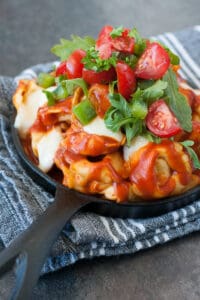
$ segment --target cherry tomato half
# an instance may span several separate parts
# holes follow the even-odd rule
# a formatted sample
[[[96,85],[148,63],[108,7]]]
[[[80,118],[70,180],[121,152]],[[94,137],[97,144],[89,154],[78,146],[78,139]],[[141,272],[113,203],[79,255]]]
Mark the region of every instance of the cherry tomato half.
[[[149,108],[149,110],[146,119],[146,124],[149,130],[158,137],[165,138],[173,136],[177,134],[182,130],[179,124],[177,119],[171,111],[168,106],[163,99],[162,99],[155,101]]]
[[[165,73],[169,67],[170,63],[170,59],[168,54],[164,48],[156,42],[152,42],[154,43],[149,43],[143,54],[140,57],[136,66],[135,73],[137,77],[144,79],[151,79],[155,80],[161,78]]]
[[[84,58],[86,54],[85,51],[81,50],[82,49],[78,49],[71,53],[71,54],[68,58],[66,62],[66,74],[68,79],[73,79],[82,77],[82,73],[83,67],[82,59]]]
[[[101,59],[106,59],[110,57],[112,53],[111,37],[110,35],[111,31],[112,33],[113,27],[109,25],[107,25],[103,27],[100,32],[97,40],[96,41],[95,49],[99,51],[99,55]]]
[[[117,78],[118,84],[118,91],[124,98],[128,100],[134,91],[136,87],[136,79],[134,70],[128,65],[126,63],[122,62],[118,62],[116,65]]]
[[[109,25],[105,25],[102,29],[99,34],[98,38],[96,42],[96,49],[97,51],[98,49],[100,58],[105,59],[109,58],[114,50],[115,51],[116,51],[128,53],[133,53],[134,49],[134,38],[128,36],[130,31],[131,30],[124,28],[120,36],[115,37],[111,37],[111,32],[113,31],[113,27]]]
[[[83,79],[89,84],[91,85],[96,83],[105,84],[109,83],[116,79],[116,73],[114,68],[112,66],[109,70],[105,70],[98,72],[84,68],[83,67],[82,75]]]
[[[56,76],[59,76],[67,74],[66,73],[66,61],[63,61],[63,63],[62,61],[56,69]]]
[[[130,54],[134,52],[134,38],[130,37],[129,37],[128,33],[129,35],[130,30],[125,28],[121,36],[117,37],[111,39],[111,43],[113,50],[121,52],[130,53]]]

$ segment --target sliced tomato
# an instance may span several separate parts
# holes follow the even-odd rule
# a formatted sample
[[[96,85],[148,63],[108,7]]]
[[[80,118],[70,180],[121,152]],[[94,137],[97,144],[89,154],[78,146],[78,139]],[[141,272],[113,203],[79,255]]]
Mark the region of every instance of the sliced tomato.
[[[67,74],[66,73],[66,61],[63,61],[63,63],[62,61],[56,69],[56,76],[59,76]]]
[[[155,101],[149,108],[149,110],[146,119],[146,124],[149,130],[154,134],[159,137],[164,138],[171,137],[181,132],[182,130],[179,124],[177,119],[173,113],[163,99],[162,99]]]
[[[134,38],[130,37],[129,38],[129,34],[130,30],[125,28],[124,29],[120,37],[114,37],[114,38],[110,35],[113,30],[113,26],[107,25],[102,28],[102,29],[99,34],[98,38],[96,42],[96,49],[97,51],[98,49],[100,58],[105,59],[109,58],[114,50],[115,51],[116,51],[128,53],[133,53],[134,49]]]
[[[95,47],[97,51],[98,49],[100,58],[105,59],[109,58],[111,56],[112,52],[111,38],[110,33],[112,32],[113,28],[112,26],[108,25],[107,25],[102,28],[96,41],[96,43]]]
[[[136,79],[134,70],[127,64],[123,62],[119,62],[116,64],[117,80],[118,92],[126,99],[128,100],[133,92],[135,91],[136,87]]]
[[[135,73],[137,77],[150,80],[151,79],[155,80],[161,78],[165,73],[169,67],[170,65],[170,59],[168,54],[164,48],[156,42],[152,42],[154,43],[148,43],[148,45],[144,52],[139,59],[137,64],[136,66]]]
[[[66,74],[68,79],[73,79],[82,77],[82,73],[83,67],[82,59],[84,58],[86,54],[85,51],[81,50],[82,49],[78,49],[73,52],[72,53],[68,58],[66,62]]]
[[[83,67],[82,75],[83,79],[89,84],[91,85],[96,83],[105,84],[109,83],[116,79],[116,73],[114,68],[112,66],[109,70],[105,70],[98,72],[84,68]]]
[[[121,52],[130,53],[130,54],[134,52],[134,38],[130,37],[129,38],[129,34],[130,30],[125,28],[121,36],[117,37],[111,39],[111,43],[113,50]]]

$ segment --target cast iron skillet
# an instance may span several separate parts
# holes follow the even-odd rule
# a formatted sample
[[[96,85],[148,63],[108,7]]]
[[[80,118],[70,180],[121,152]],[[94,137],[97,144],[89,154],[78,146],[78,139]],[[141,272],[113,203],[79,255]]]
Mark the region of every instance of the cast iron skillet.
[[[5,250],[0,255],[0,276],[5,276],[9,270],[15,267],[16,284],[10,291],[10,299],[30,299],[32,291],[39,277],[41,269],[50,250],[53,243],[66,223],[75,213],[81,209],[85,209],[91,211],[104,215],[123,218],[125,217],[142,218],[156,216],[184,206],[196,200],[200,197],[200,187],[197,187],[179,196],[176,196],[157,201],[118,204],[95,196],[89,196],[70,189],[58,183],[38,169],[29,159],[24,152],[16,129],[12,125],[12,137],[18,153],[24,166],[29,174],[36,182],[44,187],[49,191],[55,194],[55,200],[41,216]]]

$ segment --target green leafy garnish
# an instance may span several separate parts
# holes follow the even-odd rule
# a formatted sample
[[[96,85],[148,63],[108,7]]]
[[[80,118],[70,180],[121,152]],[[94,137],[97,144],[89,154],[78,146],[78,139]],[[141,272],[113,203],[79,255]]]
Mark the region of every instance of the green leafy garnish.
[[[86,51],[95,45],[95,40],[91,37],[87,36],[83,38],[80,37],[75,35],[71,35],[71,40],[64,39],[60,39],[60,44],[58,44],[54,45],[51,49],[51,52],[60,58],[62,62],[63,61],[66,60],[73,51],[77,49],[81,49]]]
[[[86,96],[88,95],[88,91],[86,82],[81,78],[75,78],[77,79],[72,79],[63,81],[62,84],[64,84],[67,90],[69,95],[72,95],[75,89],[75,88],[80,87],[81,87],[83,91]]]
[[[167,82],[166,82],[162,80],[158,80],[154,82],[151,83],[153,84],[144,89],[137,88],[136,92],[132,95],[132,99],[135,100],[146,100],[149,104],[152,100],[156,100],[162,98],[165,93],[165,91],[168,85]]]
[[[109,70],[111,66],[115,66],[116,65],[117,57],[113,52],[112,56],[106,59],[102,59],[99,57],[99,53],[96,49],[95,51],[95,47],[91,47],[87,52],[85,57],[83,58],[82,62],[84,63],[84,67],[87,69],[89,69],[97,72],[105,70]]]
[[[163,96],[165,90],[167,86],[167,83],[161,80],[156,81],[151,83],[153,84],[142,91],[139,87],[136,91],[132,96],[131,102],[127,102],[125,98],[121,95],[117,93],[113,93],[109,95],[111,106],[106,113],[104,120],[106,125],[110,130],[115,131],[121,130],[125,132],[127,140],[127,144],[130,145],[132,138],[136,136],[141,134],[143,135],[147,133],[147,131],[144,120],[147,114],[148,110],[148,106],[151,101],[156,100]],[[114,90],[114,84],[109,86],[112,93]],[[154,138],[152,136],[152,141]],[[151,135],[149,132],[149,136]]]
[[[178,120],[181,126],[185,131],[190,132],[192,129],[192,113],[191,108],[188,103],[185,96],[178,91],[178,85],[176,75],[172,70],[173,69],[168,69],[168,70],[164,76],[163,79],[168,85],[165,92],[166,96],[166,101]]]
[[[178,65],[180,64],[180,60],[179,56],[178,56],[174,53],[171,51],[172,50],[167,47],[165,45],[164,48],[167,52],[170,58],[170,63],[173,65]]]
[[[142,134],[144,128],[143,121],[143,116],[142,114],[142,118],[137,117],[141,115],[141,107],[139,107],[140,113],[136,112],[136,106],[134,110],[133,111],[131,103],[128,103],[120,94],[116,93],[117,94],[110,94],[109,97],[110,102],[112,106],[110,107],[106,113],[104,120],[107,128],[110,129],[115,132],[121,129],[125,132],[127,140],[127,144],[130,145],[130,143],[133,137]]]
[[[135,43],[134,48],[134,53],[137,55],[141,55],[144,51],[146,47],[146,39],[142,38],[140,34],[139,33],[136,28],[134,28],[129,32],[129,36],[134,38]]]
[[[113,38],[119,37],[123,34],[122,33],[124,30],[123,26],[118,26],[120,27],[115,28],[111,31],[110,36]]]
[[[191,159],[193,163],[194,168],[199,169],[200,169],[200,162],[198,157],[195,151],[191,148],[194,144],[194,141],[190,140],[187,140],[179,143],[181,144],[185,147],[187,151],[190,156]]]

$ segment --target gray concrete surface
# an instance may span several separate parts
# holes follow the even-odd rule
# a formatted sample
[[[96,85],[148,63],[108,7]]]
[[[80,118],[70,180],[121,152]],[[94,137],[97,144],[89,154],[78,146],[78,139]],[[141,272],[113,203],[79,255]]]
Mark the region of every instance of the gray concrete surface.
[[[49,51],[50,47],[58,41],[60,37],[69,37],[71,33],[82,35],[97,35],[98,31],[104,24],[123,25],[130,27],[136,26],[144,36],[155,35],[167,31],[175,31],[185,27],[200,24],[200,0],[170,0],[166,1],[152,0],[110,0],[93,1],[75,0],[71,1],[61,0],[0,0],[0,75],[13,76],[28,66],[43,62],[54,60],[54,56]],[[91,261],[83,261],[53,274],[47,275],[39,280],[38,284],[34,291],[33,299],[55,300],[60,299],[99,299],[124,300],[128,299],[145,300],[187,300],[200,300],[200,257],[199,253],[200,243],[199,232],[189,236],[135,255],[95,259]]]

